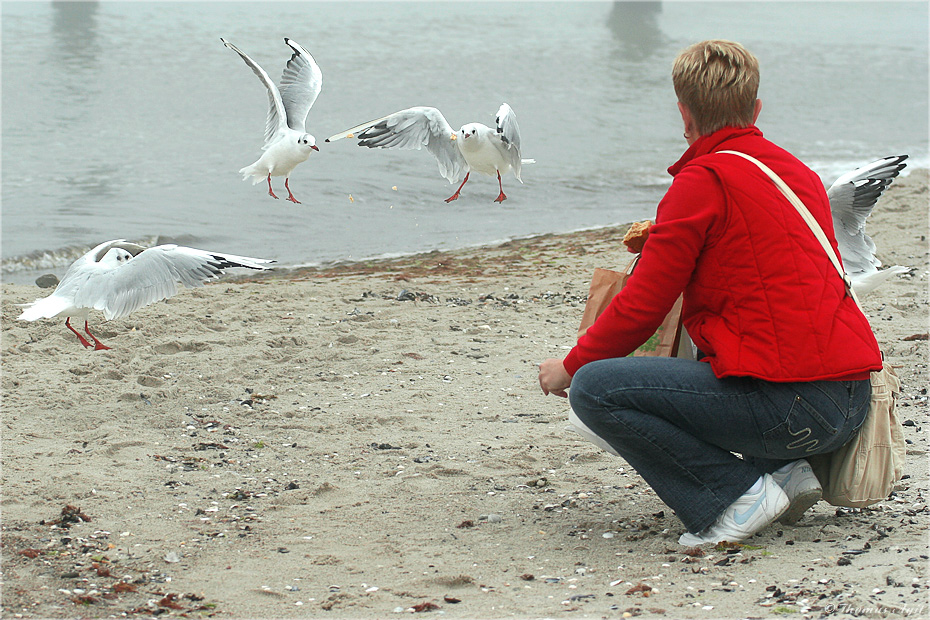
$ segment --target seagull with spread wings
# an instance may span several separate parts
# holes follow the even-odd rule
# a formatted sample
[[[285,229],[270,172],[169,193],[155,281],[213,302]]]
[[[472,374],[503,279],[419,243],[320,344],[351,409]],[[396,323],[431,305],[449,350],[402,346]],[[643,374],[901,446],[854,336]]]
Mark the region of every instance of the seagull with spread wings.
[[[68,269],[52,294],[29,303],[18,319],[28,321],[66,316],[65,324],[85,347],[97,350],[108,349],[89,331],[87,319],[91,310],[102,311],[106,320],[122,318],[140,308],[175,295],[179,284],[189,287],[200,287],[207,281],[221,276],[226,268],[239,267],[261,270],[271,269],[267,265],[276,261],[206,251],[170,244],[159,245],[149,248],[120,239],[101,243],[73,263]],[[70,325],[71,316],[85,319],[84,331],[94,341],[93,345]]]
[[[404,149],[420,149],[424,146],[437,159],[440,174],[451,183],[458,183],[464,173],[464,179],[454,194],[444,201],[450,202],[459,198],[462,187],[468,180],[471,171],[476,171],[498,179],[500,192],[495,201],[499,203],[507,198],[502,189],[501,175],[511,171],[522,184],[521,165],[535,161],[521,159],[520,134],[514,110],[504,102],[498,110],[494,129],[477,122],[466,124],[456,133],[437,108],[420,106],[409,108],[357,126],[328,138],[326,142],[357,137],[359,146],[373,148]]]
[[[878,199],[906,165],[904,161],[909,156],[901,155],[882,158],[839,177],[827,191],[833,217],[835,235],[845,271],[848,275],[858,296],[863,296],[874,290],[883,282],[894,275],[911,271],[908,267],[894,266],[879,271],[882,263],[875,255],[876,245],[865,232],[865,224]]]
[[[267,179],[269,196],[276,198],[271,185],[271,176],[284,176],[289,201],[300,204],[288,186],[289,175],[299,163],[307,160],[312,150],[318,151],[314,136],[306,132],[305,126],[307,115],[322,89],[322,73],[312,56],[296,42],[288,38],[283,39],[294,51],[284,70],[279,88],[274,84],[267,74],[257,63],[231,43],[221,38],[224,45],[237,53],[259,78],[267,90],[270,104],[265,129],[264,153],[255,163],[240,170],[244,181],[251,176],[254,184]]]

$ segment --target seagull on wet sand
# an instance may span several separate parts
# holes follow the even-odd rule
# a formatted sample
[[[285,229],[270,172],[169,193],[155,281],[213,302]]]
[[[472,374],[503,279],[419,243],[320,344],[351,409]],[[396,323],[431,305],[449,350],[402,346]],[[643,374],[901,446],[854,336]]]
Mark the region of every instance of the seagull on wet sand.
[[[314,136],[306,132],[305,123],[310,109],[320,93],[322,85],[322,72],[310,54],[296,42],[288,38],[283,41],[295,51],[284,69],[279,89],[264,70],[248,56],[226,40],[221,38],[224,45],[237,53],[259,78],[267,90],[270,104],[265,130],[264,153],[255,163],[240,170],[244,181],[251,176],[254,184],[267,179],[269,196],[276,198],[271,185],[271,176],[284,176],[289,201],[300,203],[293,195],[288,185],[289,175],[299,163],[307,160],[312,150],[318,151]]]
[[[865,234],[865,223],[880,196],[906,165],[904,161],[909,156],[902,155],[882,158],[839,177],[827,191],[833,217],[835,235],[844,267],[853,284],[854,290],[859,297],[868,294],[893,275],[910,271],[909,267],[893,266],[883,270],[878,269],[883,263],[875,256],[876,247],[871,238]]]
[[[68,269],[52,294],[24,305],[25,309],[17,319],[31,321],[43,318],[67,317],[65,324],[86,348],[92,347],[96,350],[108,349],[89,331],[87,318],[91,310],[101,310],[106,320],[122,318],[142,307],[175,295],[178,291],[178,283],[188,287],[200,287],[207,281],[221,276],[226,268],[239,267],[266,271],[271,260],[217,253],[170,244],[160,245],[149,248],[120,239],[101,243],[73,263]],[[84,331],[93,340],[94,346],[69,324],[71,316],[85,319]]]
[[[498,179],[500,192],[495,201],[499,203],[507,198],[502,189],[501,174],[511,171],[522,184],[521,167],[523,163],[534,163],[534,160],[525,160],[521,158],[519,129],[514,112],[507,103],[503,103],[497,112],[495,127],[491,128],[479,123],[470,123],[462,126],[458,132],[454,131],[438,109],[431,107],[412,107],[360,125],[325,139],[330,142],[345,138],[357,137],[359,146],[404,149],[420,149],[425,146],[438,162],[440,174],[451,183],[457,183],[464,172],[464,179],[454,194],[444,201],[449,202],[457,199],[471,172],[476,171]]]

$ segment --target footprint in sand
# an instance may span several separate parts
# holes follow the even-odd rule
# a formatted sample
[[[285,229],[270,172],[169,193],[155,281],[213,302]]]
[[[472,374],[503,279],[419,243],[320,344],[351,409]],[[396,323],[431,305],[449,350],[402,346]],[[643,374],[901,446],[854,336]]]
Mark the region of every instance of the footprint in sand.
[[[200,352],[208,350],[211,348],[208,344],[200,342],[190,342],[184,343],[176,342],[172,342],[153,346],[156,353],[167,355],[171,355],[183,352]]]

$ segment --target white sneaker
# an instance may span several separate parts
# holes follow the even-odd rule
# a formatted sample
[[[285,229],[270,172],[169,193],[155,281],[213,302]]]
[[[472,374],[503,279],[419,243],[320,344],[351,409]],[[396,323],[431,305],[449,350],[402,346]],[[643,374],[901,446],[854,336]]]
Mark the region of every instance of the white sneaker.
[[[820,500],[822,496],[822,488],[808,461],[802,459],[793,462],[772,474],[773,479],[785,492],[791,502],[788,509],[777,521],[790,525],[796,523],[806,511]]]
[[[616,456],[621,456],[613,447],[584,424],[573,410],[569,409],[568,416],[569,426],[566,427],[566,430],[572,430],[588,441],[608,452]]]
[[[747,492],[728,507],[714,524],[697,534],[686,532],[679,539],[679,543],[688,546],[694,546],[707,543],[717,543],[723,541],[737,542],[748,538],[770,524],[787,510],[790,502],[787,495],[769,473],[762,477],[762,489],[754,493]]]

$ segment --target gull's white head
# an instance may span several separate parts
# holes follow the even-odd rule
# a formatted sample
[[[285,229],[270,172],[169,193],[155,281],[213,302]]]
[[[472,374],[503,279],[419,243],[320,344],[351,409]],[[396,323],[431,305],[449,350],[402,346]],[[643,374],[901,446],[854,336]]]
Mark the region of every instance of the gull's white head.
[[[459,136],[464,140],[473,137],[477,134],[478,130],[478,124],[470,123],[462,126],[459,132]]]
[[[112,248],[106,252],[99,262],[100,265],[110,268],[114,268],[126,263],[126,262],[134,256],[126,249],[115,247],[117,248]]]
[[[297,139],[298,147],[304,150],[311,150],[320,151],[316,145],[315,138],[312,134],[304,133]]]

